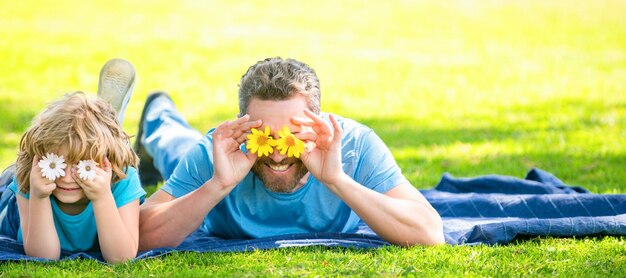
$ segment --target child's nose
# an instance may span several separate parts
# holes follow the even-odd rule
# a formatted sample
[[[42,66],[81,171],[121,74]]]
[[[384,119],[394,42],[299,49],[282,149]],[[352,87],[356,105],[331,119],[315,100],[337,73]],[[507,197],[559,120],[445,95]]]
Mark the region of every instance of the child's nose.
[[[71,175],[71,169],[73,166],[68,164],[64,170],[65,174],[64,176],[58,178],[62,181],[66,183],[70,183],[75,181],[74,180]]]

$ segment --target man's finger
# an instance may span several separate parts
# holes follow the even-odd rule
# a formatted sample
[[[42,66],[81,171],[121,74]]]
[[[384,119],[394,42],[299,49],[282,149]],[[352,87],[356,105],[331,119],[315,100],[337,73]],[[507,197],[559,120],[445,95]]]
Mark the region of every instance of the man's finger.
[[[255,121],[251,121],[243,123],[233,132],[232,137],[236,137],[238,142],[241,142],[237,139],[243,135],[241,134],[245,135],[249,134],[249,133],[252,128],[256,128],[260,126],[261,126],[262,121],[261,120],[257,120]]]
[[[245,133],[241,134],[238,138],[236,138],[237,143],[240,144],[241,144],[247,141],[247,135],[250,133]]]
[[[312,126],[314,131],[318,133],[330,134],[332,136],[333,133],[331,128],[329,124],[323,119],[308,109],[304,110],[305,115],[315,122],[316,123]]]
[[[256,120],[254,121],[250,121],[242,123],[239,128],[241,130],[248,131],[253,128],[257,128],[261,126],[262,125],[262,121],[260,120]]]
[[[343,132],[341,128],[341,127],[333,114],[329,114],[329,118],[333,127],[334,137],[333,136],[333,141],[341,141]]]
[[[294,125],[309,126],[313,126],[315,123],[316,122],[309,118],[307,118],[294,116],[291,120]]]
[[[246,156],[251,163],[253,164],[258,159],[258,155],[256,153],[252,152],[248,152],[246,155]]]
[[[299,139],[305,141],[316,141],[318,137],[317,133],[316,133],[312,131],[303,131],[296,134],[294,135]]]
[[[245,122],[248,122],[250,117],[248,114],[245,114],[245,115],[239,118],[238,118],[232,122],[233,124],[238,125]]]
[[[313,141],[309,141],[305,143],[305,153],[311,152],[314,148],[315,150],[316,145]]]

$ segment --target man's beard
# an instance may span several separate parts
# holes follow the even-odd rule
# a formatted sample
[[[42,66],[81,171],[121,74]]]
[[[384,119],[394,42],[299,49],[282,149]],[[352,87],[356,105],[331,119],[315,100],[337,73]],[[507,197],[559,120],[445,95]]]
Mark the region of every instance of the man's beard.
[[[284,158],[281,162],[277,163],[270,158],[266,156],[257,159],[251,170],[254,173],[261,179],[267,189],[273,192],[288,193],[292,192],[297,187],[300,180],[309,172],[300,159],[292,158]],[[269,170],[267,165],[291,165],[290,167],[295,169],[295,173],[289,177],[279,177],[267,172],[271,170]],[[288,170],[292,172],[292,169]]]

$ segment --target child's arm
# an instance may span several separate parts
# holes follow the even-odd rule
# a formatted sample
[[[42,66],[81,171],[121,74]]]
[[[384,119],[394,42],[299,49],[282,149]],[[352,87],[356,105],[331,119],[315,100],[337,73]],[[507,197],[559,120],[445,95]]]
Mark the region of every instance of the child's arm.
[[[81,180],[78,175],[75,168],[72,168],[72,176],[83,189],[87,197],[91,200],[95,216],[98,236],[101,251],[105,260],[112,263],[124,262],[136,257],[138,249],[139,201],[138,199],[119,208],[118,209],[111,191],[111,180],[112,172],[110,163],[106,158],[102,168],[96,168],[96,176],[93,181],[85,180]]]
[[[26,199],[18,194],[17,199],[18,209],[20,217],[25,254],[31,256],[57,260],[60,256],[60,243],[54,223],[50,198],[50,194],[56,188],[56,184],[41,176],[41,170],[37,163],[40,157],[36,156],[33,160],[30,177],[30,199]]]
[[[112,263],[123,262],[135,258],[138,250],[139,204],[138,199],[127,204],[117,209],[112,194],[110,201],[93,202],[94,213],[96,219],[98,235],[101,251],[105,260]]]

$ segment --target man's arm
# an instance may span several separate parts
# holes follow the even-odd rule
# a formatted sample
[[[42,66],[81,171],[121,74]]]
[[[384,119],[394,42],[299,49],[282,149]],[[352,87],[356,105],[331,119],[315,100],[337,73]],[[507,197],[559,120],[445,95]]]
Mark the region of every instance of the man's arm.
[[[199,188],[184,196],[177,198],[162,190],[155,192],[145,203],[141,205],[140,214],[139,235],[139,250],[141,251],[155,248],[166,247],[176,247],[190,234],[198,229],[207,215],[232,189],[223,187],[218,185],[211,179]]]
[[[333,114],[329,115],[331,125],[312,112],[305,110],[305,114],[309,119],[299,118],[292,119],[295,124],[311,127],[312,132],[302,132],[297,136],[302,140],[308,141],[309,150],[302,155],[302,161],[313,176],[321,182],[331,191],[344,201],[350,208],[382,238],[394,244],[405,246],[418,244],[431,245],[443,243],[444,239],[442,222],[438,214],[419,192],[407,182],[399,184],[384,194],[375,191],[357,182],[343,171],[341,159],[341,142],[343,132]],[[368,161],[375,161],[376,156]]]
[[[213,133],[213,176],[199,188],[183,196],[176,198],[161,189],[155,193],[141,206],[139,230],[140,231],[139,250],[146,250],[161,247],[176,247],[190,234],[198,228],[209,213],[217,204],[229,194],[232,190],[249,172],[257,158],[256,154],[252,153],[245,154],[238,148],[246,139],[246,132],[253,127],[261,126],[261,121],[248,121],[250,116],[246,115],[231,122],[225,122],[218,126]]]
[[[404,246],[421,245],[434,245],[444,243],[443,226],[440,216],[422,195],[411,185],[407,183],[400,184],[383,195],[358,183],[346,175],[335,184],[326,184],[326,186],[347,204],[377,235],[393,244]]]

